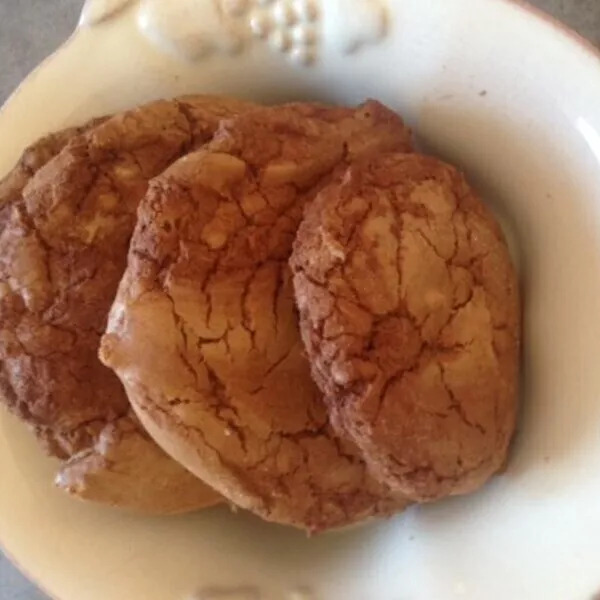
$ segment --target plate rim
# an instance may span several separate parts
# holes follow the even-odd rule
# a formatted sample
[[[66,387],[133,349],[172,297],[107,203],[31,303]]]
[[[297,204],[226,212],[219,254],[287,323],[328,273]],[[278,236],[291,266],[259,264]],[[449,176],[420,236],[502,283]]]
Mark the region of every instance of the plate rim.
[[[577,48],[594,61],[594,66],[600,71],[600,47],[577,31],[572,27],[546,11],[532,4],[527,0],[492,0],[498,4],[501,4],[511,9],[515,14],[547,28],[573,49]],[[79,19],[73,30],[65,40],[30,71],[20,82],[9,95],[0,107],[0,115],[11,104],[18,100],[19,92],[29,84],[32,78],[60,54],[68,50],[71,44],[80,32],[83,26]],[[32,576],[24,565],[16,559],[0,536],[0,551],[9,563],[14,567],[34,586],[51,600],[62,600],[57,596],[53,595],[45,586],[43,582]],[[81,15],[88,0],[84,0],[79,14]],[[400,3],[404,0],[388,0]],[[3,172],[2,177],[7,174]]]

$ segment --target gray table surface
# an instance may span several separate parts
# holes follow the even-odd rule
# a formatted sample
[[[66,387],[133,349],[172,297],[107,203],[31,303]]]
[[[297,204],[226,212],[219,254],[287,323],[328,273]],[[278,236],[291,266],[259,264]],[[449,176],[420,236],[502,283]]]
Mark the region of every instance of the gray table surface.
[[[2,62],[0,73],[0,103],[4,101],[17,84],[22,80],[24,76],[67,37],[75,25],[83,0],[0,0],[0,55]],[[534,4],[548,11],[569,24],[600,46],[600,0],[533,0]],[[35,586],[26,580],[0,552],[0,600],[47,600],[46,596],[37,590]]]

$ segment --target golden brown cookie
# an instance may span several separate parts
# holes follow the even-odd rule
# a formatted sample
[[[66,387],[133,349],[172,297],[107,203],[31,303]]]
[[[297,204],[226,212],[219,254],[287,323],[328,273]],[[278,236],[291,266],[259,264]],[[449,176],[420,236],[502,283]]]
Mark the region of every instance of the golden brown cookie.
[[[288,261],[303,207],[337,168],[373,150],[410,149],[410,136],[397,116],[373,101],[355,110],[296,105],[264,109],[247,114],[225,125],[207,149],[185,157],[153,182],[140,208],[138,225],[132,241],[127,270],[118,292],[102,347],[101,359],[118,373],[142,422],[161,446],[174,457],[234,503],[272,521],[318,531],[402,509],[407,503],[373,480],[353,445],[333,434],[320,393],[312,381],[299,334]]]
[[[106,119],[99,117],[80,127],[68,128],[64,130],[46,135],[25,149],[16,165],[5,177],[0,180],[0,229],[4,228],[6,222],[9,217],[11,204],[21,199],[23,190],[38,170],[41,168],[62,150],[72,138],[83,133],[100,124]]]
[[[61,151],[71,139],[101,124],[106,118],[99,118],[93,120],[81,127],[68,128],[58,132],[49,134],[31,145],[22,154],[17,164],[0,182],[0,208],[13,201],[20,199],[22,191],[35,173]]]
[[[308,209],[298,235],[291,263],[303,337],[317,383],[326,396],[336,431],[350,436],[362,450],[374,473],[415,502],[474,491],[503,466],[515,424],[519,351],[519,300],[517,278],[500,228],[458,171],[432,157],[394,154],[352,166],[341,181],[328,187]]]
[[[174,490],[188,486],[194,491],[197,507],[213,504],[218,498],[215,493],[161,453],[154,471],[148,470],[149,456],[157,457],[157,450],[147,435],[140,430],[136,443],[140,451],[133,455],[116,431],[129,430],[129,403],[118,378],[97,359],[98,346],[120,278],[125,268],[129,240],[135,224],[137,205],[147,188],[147,182],[175,160],[210,139],[221,120],[253,107],[241,101],[210,97],[192,97],[169,101],[160,101],[113,117],[96,127],[70,138],[65,147],[30,179],[21,198],[11,202],[0,237],[0,393],[2,401],[32,427],[51,454],[70,461],[67,470],[58,477],[59,485],[88,498],[94,494],[82,490],[81,468],[75,466],[79,459],[90,465],[89,455],[101,439],[114,445],[99,458],[111,456],[106,465],[108,479],[113,480],[112,467],[121,475],[129,472],[134,480],[113,495],[113,503],[132,507],[129,491],[137,486],[138,509],[149,512],[174,512],[173,501],[164,502],[153,491],[158,473],[170,473]],[[187,497],[180,508],[187,510],[192,503]]]

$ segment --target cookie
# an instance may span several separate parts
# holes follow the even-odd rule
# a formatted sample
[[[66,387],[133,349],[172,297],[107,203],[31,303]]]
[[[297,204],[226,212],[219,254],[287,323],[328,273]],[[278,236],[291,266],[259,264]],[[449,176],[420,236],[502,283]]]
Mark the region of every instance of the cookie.
[[[376,476],[415,502],[473,492],[504,465],[515,425],[520,329],[518,282],[502,232],[491,214],[456,169],[431,157],[394,154],[353,165],[341,180],[327,188],[307,210],[296,241],[291,261],[302,334],[316,381],[325,395],[336,430],[356,442]]]
[[[403,509],[407,502],[371,478],[355,446],[332,432],[322,397],[312,381],[298,330],[289,268],[287,264],[303,208],[336,170],[355,158],[378,150],[410,149],[410,136],[399,118],[379,104],[371,101],[356,110],[297,105],[260,109],[225,124],[207,149],[185,157],[152,182],[138,213],[138,224],[132,240],[127,271],[121,283],[101,349],[101,359],[118,373],[140,418],[155,440],[172,456],[238,506],[249,509],[265,519],[317,532]]]
[[[80,127],[68,128],[64,130],[46,135],[25,149],[16,165],[5,177],[0,180],[0,230],[4,227],[5,223],[9,216],[11,204],[21,199],[23,190],[34,175],[41,168],[62,150],[72,138],[85,132],[102,123],[105,119],[99,117]]]
[[[123,487],[123,498],[114,495],[114,504],[132,507],[128,491],[137,487],[138,509],[149,512],[174,512],[171,499],[166,507],[153,491],[157,474],[145,468],[149,462],[143,451],[156,458],[157,449],[142,431],[137,439],[138,454],[132,455],[128,443],[121,447],[122,436],[114,436],[110,432],[130,429],[128,399],[117,377],[97,359],[97,349],[118,284],[125,268],[129,242],[135,223],[137,206],[146,191],[148,181],[181,156],[211,139],[221,120],[253,107],[241,101],[210,97],[192,97],[169,101],[161,101],[115,116],[93,128],[71,138],[58,154],[37,171],[23,189],[22,198],[10,202],[0,237],[0,399],[34,430],[51,455],[70,461],[66,471],[57,480],[69,490],[91,498],[70,476],[79,459],[90,465],[89,454],[102,439],[115,445],[98,459],[109,457],[105,468],[131,474],[132,480]],[[198,507],[216,502],[219,497],[181,467],[170,465],[166,454],[156,464],[157,473],[171,473],[174,490],[187,486],[195,491]],[[187,498],[184,503],[186,510],[191,504]]]
[[[130,414],[120,419],[107,424],[102,430],[93,446],[80,452],[64,462],[56,476],[55,483],[59,488],[78,499],[87,500],[134,511],[166,515],[185,513],[214,505],[223,500],[214,491],[184,469],[153,442],[134,415]]]

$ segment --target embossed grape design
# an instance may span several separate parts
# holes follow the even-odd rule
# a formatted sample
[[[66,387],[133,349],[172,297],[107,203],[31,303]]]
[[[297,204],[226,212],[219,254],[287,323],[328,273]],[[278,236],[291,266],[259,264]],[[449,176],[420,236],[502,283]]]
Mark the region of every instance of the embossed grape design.
[[[187,60],[197,61],[218,54],[239,54],[252,43],[264,43],[275,52],[280,53],[300,65],[310,65],[316,62],[324,47],[328,46],[344,54],[351,54],[369,44],[376,43],[385,35],[387,24],[387,12],[384,0],[211,0],[137,0],[136,22],[143,35],[156,45]],[[80,23],[90,26],[116,15],[134,0],[87,0]]]
[[[317,24],[319,16],[318,8],[312,0],[280,0],[275,2],[263,2],[263,6],[258,6],[252,10],[249,23],[254,36],[260,39],[265,39],[273,49],[284,53],[297,62],[303,64],[312,64],[316,58],[316,46],[318,37]]]

